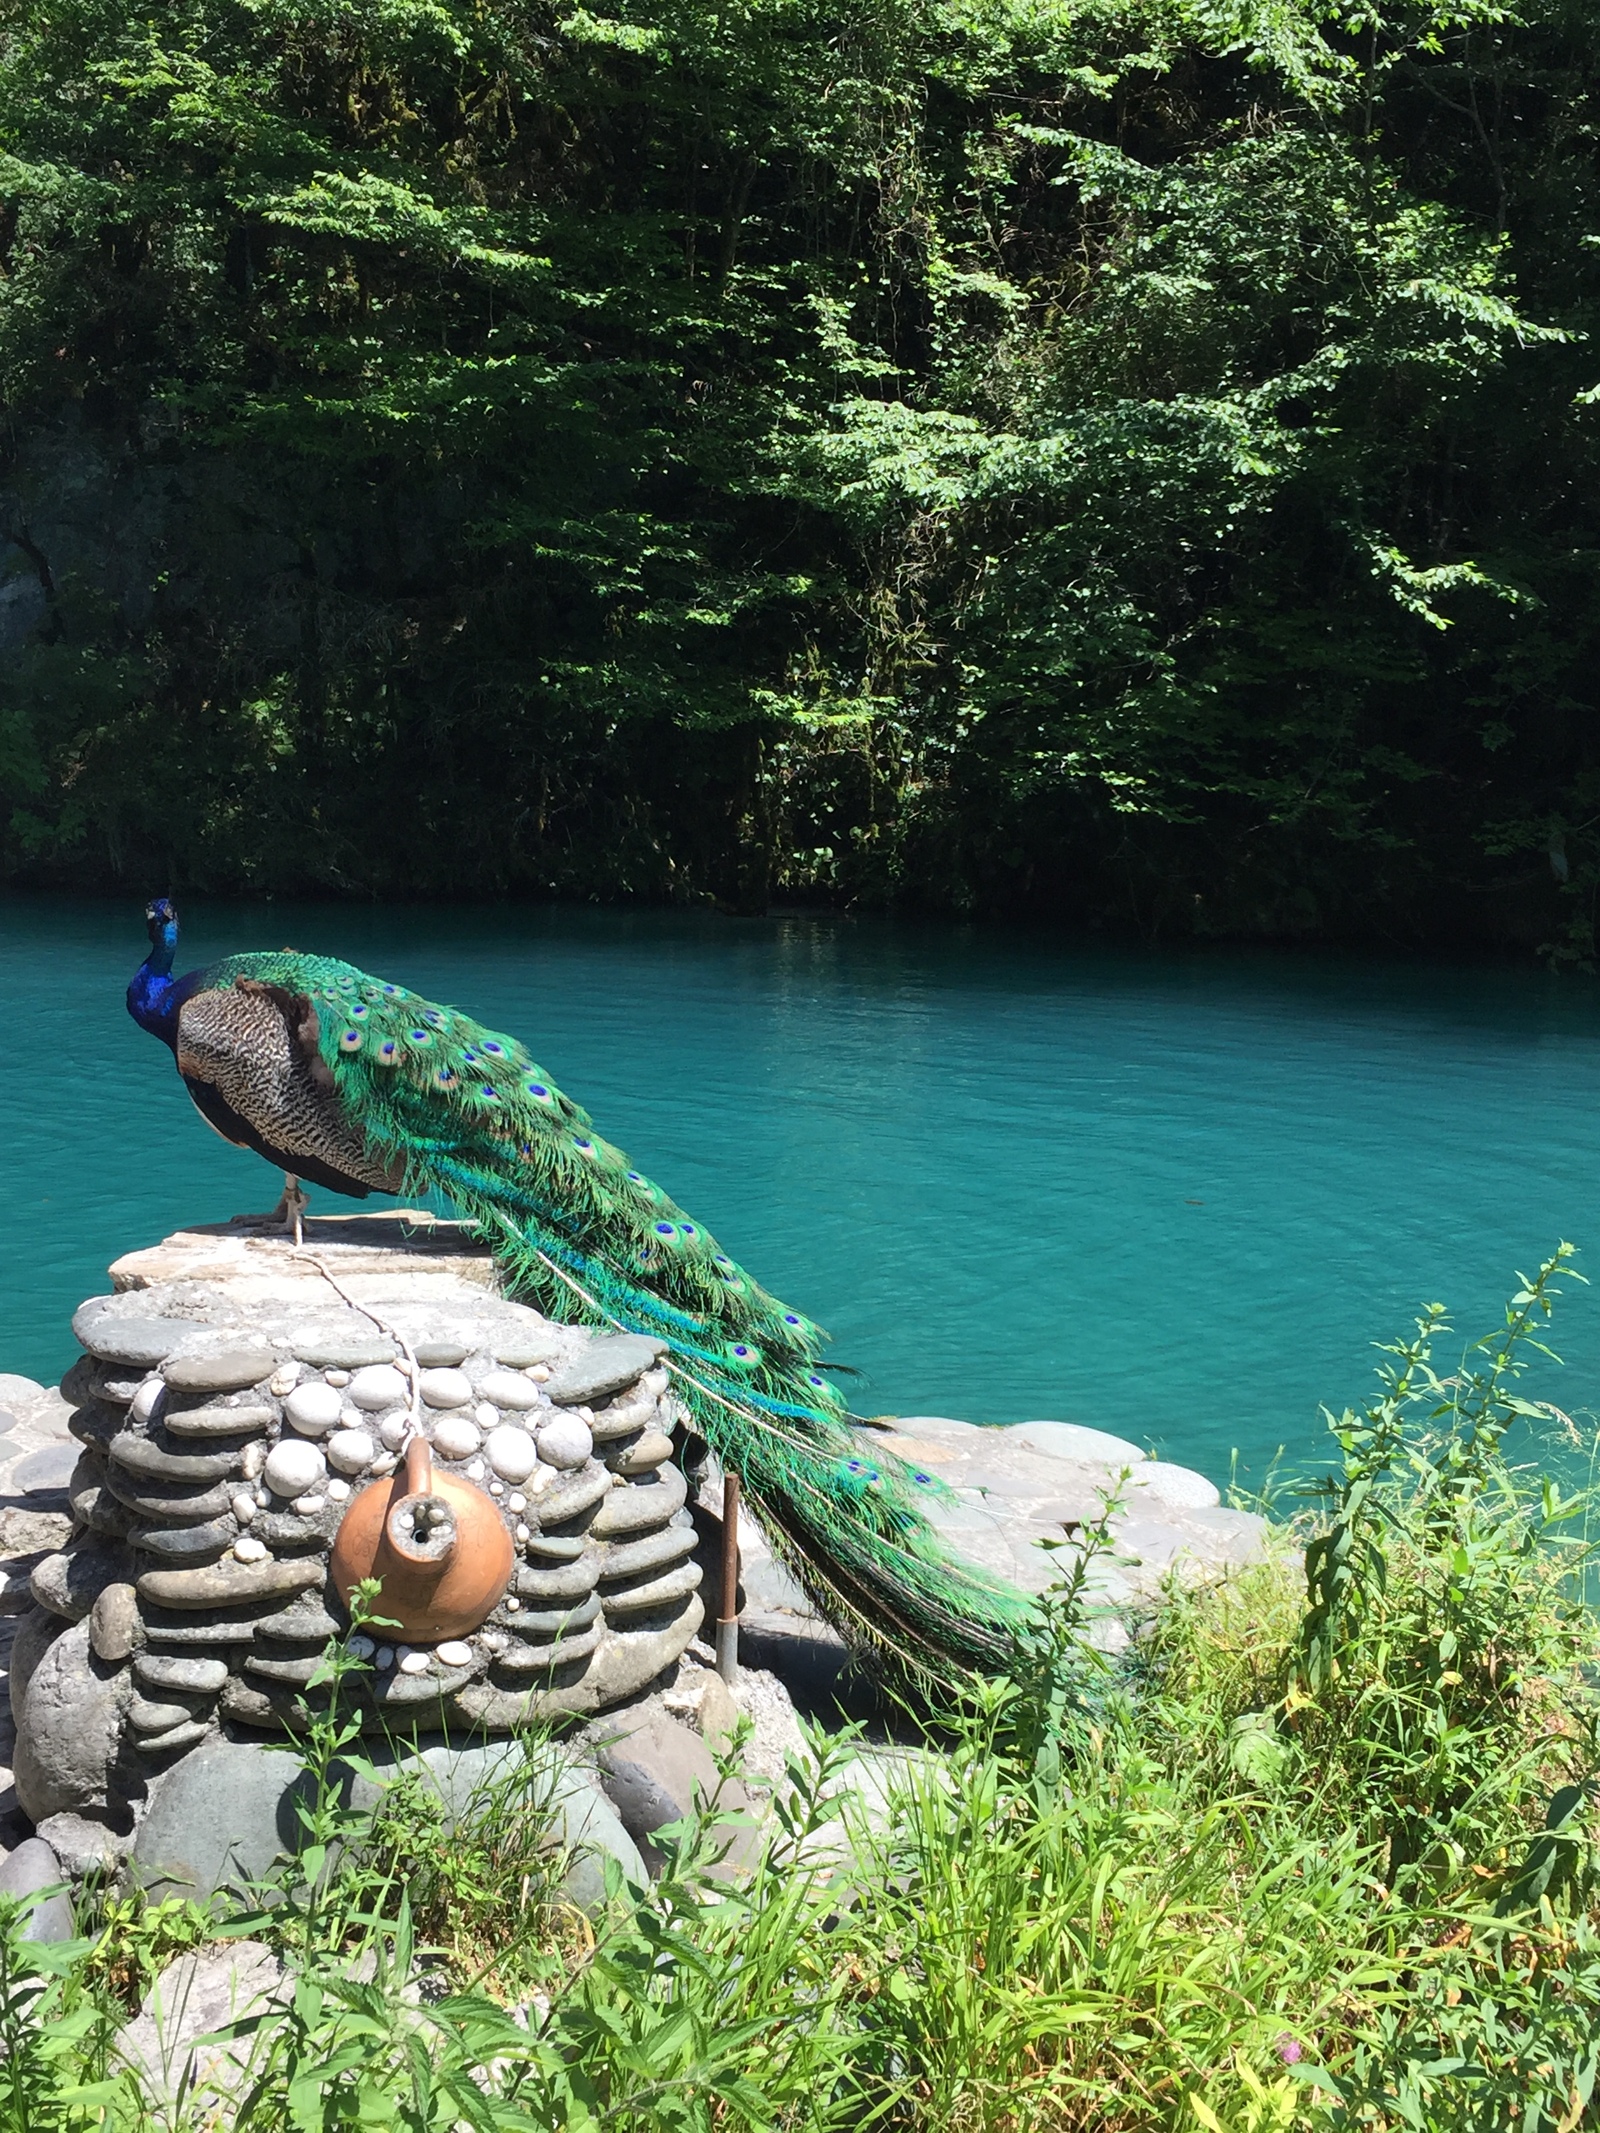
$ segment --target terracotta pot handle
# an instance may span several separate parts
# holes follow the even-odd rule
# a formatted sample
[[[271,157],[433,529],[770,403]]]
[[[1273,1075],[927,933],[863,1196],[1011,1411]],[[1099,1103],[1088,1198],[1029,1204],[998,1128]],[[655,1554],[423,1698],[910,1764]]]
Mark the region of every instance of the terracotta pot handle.
[[[409,1440],[404,1457],[405,1495],[427,1495],[432,1487],[431,1447],[420,1431]]]

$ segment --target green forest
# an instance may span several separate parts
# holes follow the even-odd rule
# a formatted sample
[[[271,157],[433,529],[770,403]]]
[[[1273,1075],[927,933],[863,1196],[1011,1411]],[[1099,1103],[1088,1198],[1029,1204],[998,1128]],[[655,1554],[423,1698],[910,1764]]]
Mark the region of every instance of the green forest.
[[[0,47],[0,878],[17,885],[708,900],[748,913],[785,901],[1004,914],[1131,932],[1484,945],[1587,961],[1600,882],[1600,170],[1600,14],[1574,0],[626,0],[602,13],[521,0],[5,0]]]

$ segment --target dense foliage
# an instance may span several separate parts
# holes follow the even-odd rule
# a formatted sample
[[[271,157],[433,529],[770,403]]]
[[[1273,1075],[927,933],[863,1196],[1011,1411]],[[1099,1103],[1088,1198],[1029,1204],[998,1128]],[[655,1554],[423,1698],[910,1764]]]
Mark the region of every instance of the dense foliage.
[[[0,389],[5,401],[0,788],[12,878],[718,897],[748,909],[777,892],[1052,912],[1147,927],[1588,942],[1600,862],[1595,318],[1600,315],[1593,10],[1565,0],[624,0],[607,13],[487,0],[6,0],[0,33]]]

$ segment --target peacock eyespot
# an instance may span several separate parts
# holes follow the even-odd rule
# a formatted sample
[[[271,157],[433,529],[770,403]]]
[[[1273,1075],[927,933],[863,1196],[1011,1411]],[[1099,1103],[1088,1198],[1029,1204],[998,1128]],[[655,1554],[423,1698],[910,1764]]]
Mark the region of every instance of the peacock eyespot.
[[[445,1065],[436,1071],[434,1079],[437,1085],[442,1088],[448,1087],[455,1082],[457,1077],[455,1071],[452,1067]]]
[[[689,1221],[685,1221],[680,1225],[681,1233],[687,1239],[695,1239],[700,1235],[696,1225]]]
[[[342,1034],[339,1041],[341,1050],[347,1053],[352,1053],[360,1050],[364,1041],[360,1029],[346,1029]]]
[[[784,1312],[783,1317],[783,1322],[791,1327],[802,1328],[805,1322],[796,1314],[791,1312]]]
[[[384,1039],[377,1048],[377,1057],[380,1064],[391,1065],[395,1063],[398,1057],[398,1046],[394,1039]]]
[[[499,1093],[492,1084],[483,1083],[479,1092],[482,1099],[492,1103],[499,1103]]]
[[[431,1047],[433,1040],[432,1032],[422,1027],[415,1027],[407,1032],[407,1042],[415,1051]]]
[[[659,1221],[654,1226],[655,1233],[665,1239],[675,1239],[678,1235],[677,1225],[669,1221]]]
[[[505,1056],[505,1048],[497,1042],[492,1040],[485,1040],[482,1049],[492,1057],[500,1058]]]
[[[531,1079],[525,1083],[525,1091],[537,1101],[544,1104],[548,1104],[553,1100],[550,1088],[545,1084],[537,1080]]]
[[[352,1021],[365,1019],[369,1014],[370,1010],[366,1004],[357,1003],[351,1006],[349,1011]]]

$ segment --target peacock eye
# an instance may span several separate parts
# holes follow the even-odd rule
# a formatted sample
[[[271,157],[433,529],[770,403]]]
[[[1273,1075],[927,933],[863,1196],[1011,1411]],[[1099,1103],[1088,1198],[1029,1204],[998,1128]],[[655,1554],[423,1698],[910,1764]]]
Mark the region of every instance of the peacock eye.
[[[675,1239],[678,1234],[677,1226],[669,1221],[661,1221],[654,1224],[655,1233],[667,1239]]]
[[[494,1040],[486,1040],[483,1046],[483,1050],[493,1057],[499,1058],[504,1056],[504,1047]]]
[[[395,1063],[398,1056],[398,1047],[394,1039],[385,1039],[379,1045],[377,1055],[379,1062],[385,1065],[391,1065]]]
[[[699,1233],[696,1226],[692,1222],[686,1221],[680,1225],[682,1235],[686,1238],[693,1239],[698,1237]]]
[[[499,1102],[498,1092],[492,1084],[485,1083],[481,1085],[480,1094],[483,1099],[490,1102]]]
[[[360,1050],[363,1040],[361,1031],[357,1029],[347,1029],[342,1034],[340,1040],[340,1048],[349,1054]]]
[[[525,1085],[526,1092],[537,1101],[543,1104],[548,1104],[553,1101],[552,1092],[547,1085],[539,1081],[530,1079]]]
[[[367,1018],[370,1009],[364,1004],[357,1003],[350,1008],[350,1016],[353,1021]]]
[[[448,1087],[457,1079],[455,1070],[446,1064],[436,1071],[435,1078],[436,1084],[442,1088]]]

